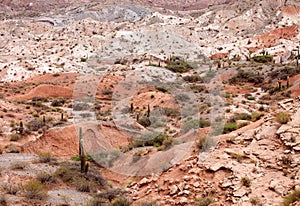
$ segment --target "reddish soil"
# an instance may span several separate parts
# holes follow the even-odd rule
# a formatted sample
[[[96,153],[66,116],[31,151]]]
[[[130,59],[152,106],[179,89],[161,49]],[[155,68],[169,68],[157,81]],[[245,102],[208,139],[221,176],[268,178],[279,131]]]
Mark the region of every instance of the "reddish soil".
[[[294,15],[299,14],[300,12],[300,8],[298,7],[292,6],[288,6],[286,7],[282,7],[281,10],[282,12],[287,14]]]
[[[297,75],[293,77],[290,78],[290,82],[293,86],[290,89],[291,93],[292,91],[291,96],[294,97],[299,97],[300,95],[300,74],[298,75]]]
[[[34,141],[28,143],[24,145],[24,152],[27,153],[36,153],[40,151],[51,151],[52,154],[56,156],[62,157],[64,158],[73,156],[77,154],[78,152],[78,146],[79,148],[77,133],[74,127],[75,126],[68,126],[63,128],[59,128],[57,127],[46,131],[41,137]]]
[[[275,29],[269,32],[258,36],[254,38],[259,41],[263,46],[268,48],[269,47],[276,46],[277,44],[277,40],[282,39],[287,39],[291,40],[294,37],[299,33],[299,26],[297,25],[291,25],[293,26],[289,26],[281,28]]]
[[[12,97],[10,97],[10,99],[21,100],[29,100],[33,98],[33,97],[37,97],[50,98],[50,97],[54,98],[61,97],[68,98],[72,98],[73,94],[73,90],[70,88],[63,87],[61,86],[49,85],[43,84],[45,85],[40,85],[36,87],[28,93],[24,95],[19,95]]]
[[[224,91],[225,93],[238,94],[248,94],[252,92],[254,92],[248,89],[245,89],[245,87],[237,86],[226,85]]]
[[[221,59],[225,59],[229,56],[229,52],[225,53],[220,53],[212,54],[214,55],[210,56],[210,59],[214,60]]]

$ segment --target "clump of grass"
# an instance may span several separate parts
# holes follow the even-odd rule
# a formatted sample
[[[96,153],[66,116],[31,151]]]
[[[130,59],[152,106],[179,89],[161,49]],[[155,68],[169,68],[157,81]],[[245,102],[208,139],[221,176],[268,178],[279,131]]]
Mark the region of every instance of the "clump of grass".
[[[42,171],[43,172],[39,172],[36,176],[36,180],[40,181],[42,183],[49,183],[53,181],[54,181],[54,177],[50,174],[46,172]]]
[[[262,205],[262,204],[258,197],[251,197],[250,199],[250,203],[253,205],[263,206]]]
[[[10,141],[17,141],[22,138],[21,137],[19,134],[13,133],[15,134],[11,134],[10,137]]]
[[[159,206],[159,205],[156,201],[152,200],[147,200],[149,201],[145,201],[138,203],[138,206]]]
[[[200,197],[196,198],[195,205],[200,206],[207,206],[215,202],[215,199],[211,196],[207,196],[205,197]]]
[[[73,184],[78,191],[83,192],[90,192],[92,184],[91,182],[82,177],[78,177],[74,179]]]
[[[290,121],[290,114],[289,114],[285,112],[279,112],[278,114],[277,112],[275,119],[278,123],[285,124]]]
[[[131,206],[132,204],[132,202],[126,198],[124,197],[117,197],[117,198],[113,200],[111,205],[114,206]]]
[[[293,203],[297,201],[300,201],[300,190],[294,190],[294,191],[284,197],[283,204],[283,206],[288,206]]]
[[[8,194],[15,195],[19,190],[20,192],[20,187],[16,185],[12,184],[4,184],[2,187],[3,190]]]
[[[52,159],[53,161],[53,157],[51,152],[40,151],[39,153],[38,151],[39,162],[42,163],[47,163],[51,161]]]
[[[55,170],[54,176],[59,178],[64,182],[68,182],[72,181],[76,174],[76,172],[64,166],[59,167],[56,171]]]
[[[230,123],[227,123],[224,125],[223,134],[225,134],[229,133],[238,129],[238,127],[237,123],[233,122],[228,122]]]
[[[21,161],[17,161],[11,164],[11,169],[16,170],[22,170],[26,167],[26,163]]]
[[[47,196],[47,192],[44,185],[39,181],[35,180],[30,180],[24,185],[24,189],[26,193],[26,198],[31,199],[35,199],[42,200],[46,198]]]
[[[251,181],[249,177],[242,177],[240,181],[241,181],[242,185],[246,187],[250,187],[251,185]]]
[[[0,195],[0,206],[7,206],[8,205],[7,200],[5,196],[6,195],[1,194],[3,195]]]

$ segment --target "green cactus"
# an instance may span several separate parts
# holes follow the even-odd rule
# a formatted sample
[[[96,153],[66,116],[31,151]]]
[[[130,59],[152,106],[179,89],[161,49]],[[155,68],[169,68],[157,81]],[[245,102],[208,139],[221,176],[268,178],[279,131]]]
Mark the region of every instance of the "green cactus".
[[[20,134],[23,134],[24,129],[23,122],[21,120],[19,124],[19,129],[18,129]]]
[[[148,117],[150,117],[150,105],[148,103],[147,116]]]
[[[83,142],[82,129],[80,126],[79,135],[79,153],[81,164],[81,172],[82,174],[85,170],[86,162],[86,158],[84,150]]]

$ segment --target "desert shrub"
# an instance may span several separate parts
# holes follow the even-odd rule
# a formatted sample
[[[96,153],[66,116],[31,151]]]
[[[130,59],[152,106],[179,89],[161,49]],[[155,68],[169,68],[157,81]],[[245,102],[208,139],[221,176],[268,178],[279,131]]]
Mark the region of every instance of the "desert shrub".
[[[159,133],[156,132],[152,133],[146,133],[141,136],[135,140],[134,141],[133,143],[134,147],[152,146],[158,147],[162,145],[165,139],[169,138],[169,136],[168,135],[164,133]]]
[[[250,94],[245,94],[244,97],[248,100],[253,101],[251,100],[255,100],[255,97]]]
[[[233,122],[234,123],[227,123],[224,125],[223,134],[226,134],[238,129],[238,127],[237,123]]]
[[[255,112],[251,114],[251,120],[254,121],[258,121],[260,119],[262,119],[260,118],[264,116],[264,114],[262,113],[257,113]]]
[[[7,200],[5,196],[6,195],[1,194],[0,197],[0,206],[7,206],[8,205]]]
[[[164,148],[164,150],[168,149],[172,146],[174,142],[174,138],[170,137],[168,137],[164,139],[162,143],[162,145]]]
[[[188,82],[194,83],[195,82],[201,82],[202,84],[203,81],[201,77],[197,74],[192,75],[184,76],[183,79]]]
[[[113,91],[109,89],[105,89],[102,91],[102,95],[106,95],[109,96],[113,94]]]
[[[7,206],[8,205],[7,200],[5,195],[1,194],[0,197],[0,206]]]
[[[37,119],[39,118],[35,119],[31,121],[26,124],[27,128],[32,131],[37,131],[45,126],[45,124],[42,119]]]
[[[64,182],[69,182],[73,180],[73,179],[76,175],[76,171],[70,169],[64,166],[59,167],[56,171],[55,170],[54,176],[59,178]]]
[[[134,163],[140,160],[141,158],[141,156],[143,152],[142,150],[139,150],[135,152],[132,157],[132,162]]]
[[[12,184],[4,184],[2,187],[3,190],[8,194],[14,195],[19,191],[20,191],[21,188],[19,186]]]
[[[211,124],[211,122],[207,120],[200,118],[199,123],[199,127],[202,128],[209,127]]]
[[[205,76],[203,80],[206,84],[207,83],[211,81],[216,75],[217,74],[216,71],[210,70],[208,70],[205,74]]]
[[[293,203],[297,201],[300,201],[300,190],[294,190],[294,191],[284,197],[283,204],[283,206],[288,206]]]
[[[250,199],[250,203],[255,206],[255,205],[262,206],[262,204],[258,197],[251,197]]]
[[[251,181],[249,177],[242,177],[240,181],[241,181],[242,185],[246,187],[250,187],[251,183]]]
[[[93,159],[99,164],[104,167],[109,167],[113,166],[113,163],[120,157],[121,153],[119,150],[113,150],[109,151],[102,151],[93,155]]]
[[[51,161],[52,159],[53,161],[53,157],[51,152],[47,152],[42,151],[38,152],[38,154],[39,162],[43,163],[47,163]]]
[[[166,62],[167,64],[166,68],[174,72],[179,73],[183,73],[188,71],[192,69],[192,66],[182,59],[183,58],[177,57],[172,57]]]
[[[200,206],[207,206],[215,202],[215,199],[211,196],[207,196],[205,197],[200,197],[196,198],[195,205]]]
[[[83,192],[90,192],[92,184],[91,182],[82,177],[78,177],[74,179],[73,184],[78,191]]]
[[[53,181],[54,179],[52,175],[46,172],[43,171],[39,172],[36,176],[36,180],[40,181],[42,183],[49,183]]]
[[[168,91],[168,89],[166,87],[162,86],[158,86],[155,88],[159,91],[163,93],[167,93]]]
[[[18,147],[14,144],[9,144],[5,146],[5,148],[6,152],[11,153],[20,153],[20,148]]]
[[[10,141],[17,141],[22,137],[18,134],[14,133],[15,134],[11,134],[10,137]]]
[[[89,104],[85,103],[76,103],[71,106],[73,106],[73,110],[76,111],[88,110],[90,108]]]
[[[293,161],[292,156],[288,155],[284,156],[283,155],[281,159],[282,163],[283,164],[287,166],[290,166],[291,165]]]
[[[300,69],[295,67],[284,67],[286,68],[282,68],[271,72],[269,75],[271,79],[282,79],[286,80],[288,76],[290,76],[288,77],[294,76],[300,73]]]
[[[109,189],[97,194],[96,197],[97,198],[105,199],[109,200],[110,203],[112,200],[122,196],[126,193],[124,190],[118,188],[116,189]]]
[[[249,125],[251,123],[249,122],[242,122],[238,123],[238,129]]]
[[[231,84],[234,84],[238,82],[240,83],[242,82],[246,82],[250,83],[259,84],[263,82],[264,81],[264,77],[260,75],[255,74],[251,71],[249,71],[239,70],[237,74],[229,80],[230,85]]]
[[[41,200],[46,198],[47,196],[47,192],[43,184],[40,182],[36,180],[30,180],[24,185],[24,189],[26,193],[26,198],[31,199],[37,199]]]
[[[102,198],[95,197],[93,198],[88,202],[87,206],[107,206],[108,204],[107,205],[107,200],[106,200]]]
[[[290,114],[289,114],[285,112],[279,112],[278,114],[277,112],[275,119],[278,123],[285,124],[290,121]]]
[[[166,116],[171,117],[176,117],[180,116],[180,110],[175,108],[162,108]]]
[[[15,161],[17,162],[13,162],[11,165],[11,169],[16,170],[14,169],[18,170],[22,170],[26,167],[26,163],[21,161]]]
[[[150,201],[145,201],[138,203],[138,206],[159,206],[159,205],[156,201],[152,200]]]
[[[136,121],[144,127],[149,127],[151,125],[151,121],[150,121],[149,117],[145,116],[142,117],[138,119],[140,120]]]
[[[193,84],[194,85],[190,85],[191,90],[195,93],[199,93],[203,92],[207,93],[208,91],[205,85]]]
[[[182,131],[183,133],[187,133],[189,131],[193,129],[198,129],[199,127],[199,121],[194,119],[190,119],[192,120],[185,121],[182,126]]]
[[[246,113],[238,113],[240,114],[236,114],[234,117],[235,120],[251,120],[251,115]]]
[[[111,206],[131,206],[132,204],[132,202],[126,198],[124,197],[118,197],[116,198],[112,201],[112,202]]]
[[[64,105],[66,103],[66,99],[62,98],[56,98],[58,99],[54,99],[51,103],[51,106],[55,107],[59,107]]]
[[[197,143],[197,147],[200,151],[201,150],[206,146],[207,139],[210,137],[206,136],[201,138],[200,138]]]
[[[262,55],[258,56],[255,56],[251,58],[256,62],[261,63],[265,63],[272,62],[273,58],[273,56],[269,55]]]

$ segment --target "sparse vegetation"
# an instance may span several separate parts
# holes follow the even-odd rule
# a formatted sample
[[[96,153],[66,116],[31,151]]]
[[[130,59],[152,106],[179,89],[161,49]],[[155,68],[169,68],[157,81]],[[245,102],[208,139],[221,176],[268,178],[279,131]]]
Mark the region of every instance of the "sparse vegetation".
[[[258,56],[255,56],[251,58],[256,62],[261,63],[265,63],[272,62],[273,58],[273,56],[269,55],[262,55]]]
[[[247,82],[250,83],[259,84],[263,82],[264,81],[264,77],[262,75],[253,73],[252,71],[239,70],[237,74],[233,77],[230,80],[229,78],[229,83],[232,84]]]
[[[242,177],[240,181],[241,181],[242,185],[246,187],[250,187],[251,185],[251,181],[249,177]]]
[[[38,151],[38,154],[39,162],[43,163],[47,163],[54,159],[51,152],[40,151],[39,153]]]
[[[11,169],[16,170],[23,170],[26,166],[26,162],[18,161],[14,162],[11,164]]]
[[[16,195],[16,193],[20,191],[21,189],[18,185],[12,184],[6,183],[8,184],[4,184],[2,187],[2,188],[7,194]]]
[[[15,133],[10,136],[10,141],[18,141],[21,137],[21,135]]]
[[[207,196],[205,197],[200,197],[196,198],[195,204],[198,206],[208,206],[213,203],[215,202],[215,198],[214,198],[211,196]]]
[[[46,183],[50,183],[54,181],[54,177],[50,174],[44,171],[39,172],[36,176],[36,180],[37,180],[44,184]]]
[[[186,61],[179,57],[172,57],[167,61],[167,65],[166,68],[174,72],[179,73],[183,73],[188,71],[192,69],[192,66],[186,62]]]
[[[237,123],[233,122],[228,122],[230,123],[227,123],[224,125],[223,134],[225,134],[229,133],[238,129],[238,127]]]
[[[7,200],[5,195],[1,194],[0,197],[0,206],[7,206],[8,205]]]
[[[132,204],[132,202],[126,198],[124,197],[117,197],[117,198],[113,200],[111,206],[131,206]]]
[[[275,119],[278,123],[285,124],[290,121],[290,114],[289,114],[285,112],[279,112],[278,114],[277,112]]]
[[[47,196],[47,192],[44,185],[40,182],[36,180],[30,180],[24,185],[24,189],[26,193],[26,198],[31,199],[35,199],[42,200],[46,198]]]
[[[283,206],[288,206],[293,203],[297,201],[300,201],[300,190],[295,190],[293,191],[289,194],[285,196],[283,202]]]

